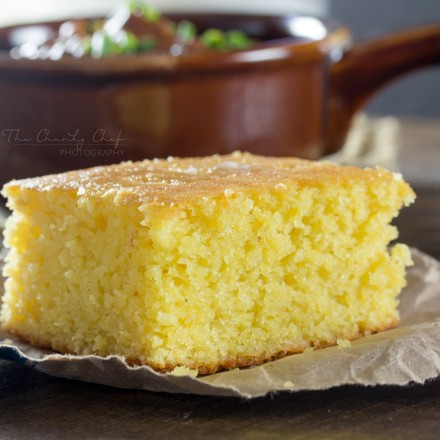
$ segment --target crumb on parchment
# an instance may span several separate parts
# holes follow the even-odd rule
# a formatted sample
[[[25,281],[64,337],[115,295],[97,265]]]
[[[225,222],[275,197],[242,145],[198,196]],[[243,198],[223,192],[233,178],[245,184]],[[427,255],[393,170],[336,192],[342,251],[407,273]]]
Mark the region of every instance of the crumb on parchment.
[[[337,339],[337,344],[338,348],[346,348],[351,346],[351,341],[346,339]]]
[[[184,366],[177,366],[172,370],[170,374],[171,374],[178,377],[184,376],[197,377],[198,373],[198,370],[189,368]]]

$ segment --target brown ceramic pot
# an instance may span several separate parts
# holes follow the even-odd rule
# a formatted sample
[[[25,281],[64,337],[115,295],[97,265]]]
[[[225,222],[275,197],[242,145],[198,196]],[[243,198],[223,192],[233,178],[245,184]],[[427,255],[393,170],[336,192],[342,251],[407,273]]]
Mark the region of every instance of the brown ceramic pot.
[[[231,152],[238,149],[266,155],[317,158],[337,150],[343,144],[353,113],[384,84],[405,72],[440,61],[440,24],[390,35],[360,46],[351,46],[348,29],[330,23],[302,17],[274,17],[226,15],[197,15],[185,16],[200,27],[241,28],[264,42],[260,46],[246,51],[223,53],[199,53],[178,57],[167,55],[117,56],[100,59],[75,59],[66,57],[57,61],[43,60],[11,59],[6,50],[0,53],[0,183],[15,178],[38,175],[100,164],[154,157],[200,155]],[[17,27],[0,31],[0,46],[5,50],[12,39],[17,37]]]

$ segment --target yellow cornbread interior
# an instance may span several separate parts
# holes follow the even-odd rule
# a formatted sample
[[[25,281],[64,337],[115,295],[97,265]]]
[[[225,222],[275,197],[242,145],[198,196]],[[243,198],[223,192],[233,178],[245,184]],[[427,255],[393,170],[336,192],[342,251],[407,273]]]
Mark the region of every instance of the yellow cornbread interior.
[[[157,188],[156,199],[121,197],[121,184],[117,192],[100,192],[97,184],[91,192],[76,184],[40,184],[13,182],[4,189],[14,214],[8,219],[4,242],[10,249],[4,271],[7,279],[0,320],[6,329],[38,345],[76,354],[123,355],[132,361],[170,370],[180,365],[210,374],[218,369],[257,363],[288,353],[303,351],[306,347],[336,344],[337,339],[353,339],[367,333],[395,326],[398,320],[397,295],[405,284],[405,266],[410,264],[409,250],[402,244],[388,249],[389,242],[397,237],[397,229],[389,224],[403,205],[412,202],[414,195],[406,183],[387,171],[363,170],[333,176],[333,165],[328,165],[332,171],[312,180],[289,178],[280,172],[279,179],[245,185],[234,183],[214,185],[211,177],[210,189],[193,197],[165,196]],[[240,175],[240,168],[225,172],[222,167],[218,177],[227,182],[225,175]],[[187,171],[175,168],[172,179],[182,171],[191,186]],[[193,172],[195,179],[203,179],[204,170]],[[169,191],[170,181],[166,181],[164,192]]]

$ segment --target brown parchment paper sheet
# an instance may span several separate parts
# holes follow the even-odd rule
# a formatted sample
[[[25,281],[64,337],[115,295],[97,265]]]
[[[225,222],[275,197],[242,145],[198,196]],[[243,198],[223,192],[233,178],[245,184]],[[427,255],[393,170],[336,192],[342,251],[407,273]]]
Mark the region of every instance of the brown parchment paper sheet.
[[[92,382],[122,388],[132,388],[163,392],[253,398],[282,391],[322,390],[346,384],[371,385],[404,385],[411,382],[422,383],[440,375],[440,262],[413,248],[414,266],[408,270],[408,285],[402,293],[400,302],[401,324],[399,328],[353,341],[348,348],[334,347],[291,356],[253,368],[225,372],[198,378],[187,376],[180,377],[170,374],[160,374],[147,367],[129,367],[121,357],[73,356],[62,355],[37,349],[0,331],[0,358],[12,358],[36,370],[56,376]]]

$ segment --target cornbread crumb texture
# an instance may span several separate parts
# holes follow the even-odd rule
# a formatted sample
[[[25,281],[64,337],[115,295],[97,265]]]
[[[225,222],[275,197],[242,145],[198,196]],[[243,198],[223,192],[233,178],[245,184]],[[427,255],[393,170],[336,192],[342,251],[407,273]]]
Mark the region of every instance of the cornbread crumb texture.
[[[340,339],[353,339],[363,334],[395,326],[398,320],[397,295],[405,284],[405,266],[411,263],[407,246],[398,244],[388,250],[388,243],[397,237],[397,229],[389,224],[400,208],[415,198],[407,183],[384,170],[364,170],[296,159],[277,159],[257,157],[245,153],[201,159],[179,159],[123,164],[9,183],[3,190],[14,212],[7,222],[5,241],[10,250],[5,268],[7,279],[1,319],[6,328],[36,344],[71,353],[119,354],[161,370],[172,370],[180,366],[204,373],[258,363],[311,347],[333,345]]]
[[[342,339],[338,338],[337,341],[336,341],[339,348],[346,348],[351,346],[351,341],[346,339]]]
[[[197,377],[198,373],[198,370],[196,369],[191,369],[187,367],[183,366],[176,366],[171,372],[172,375],[180,377],[184,376]]]

